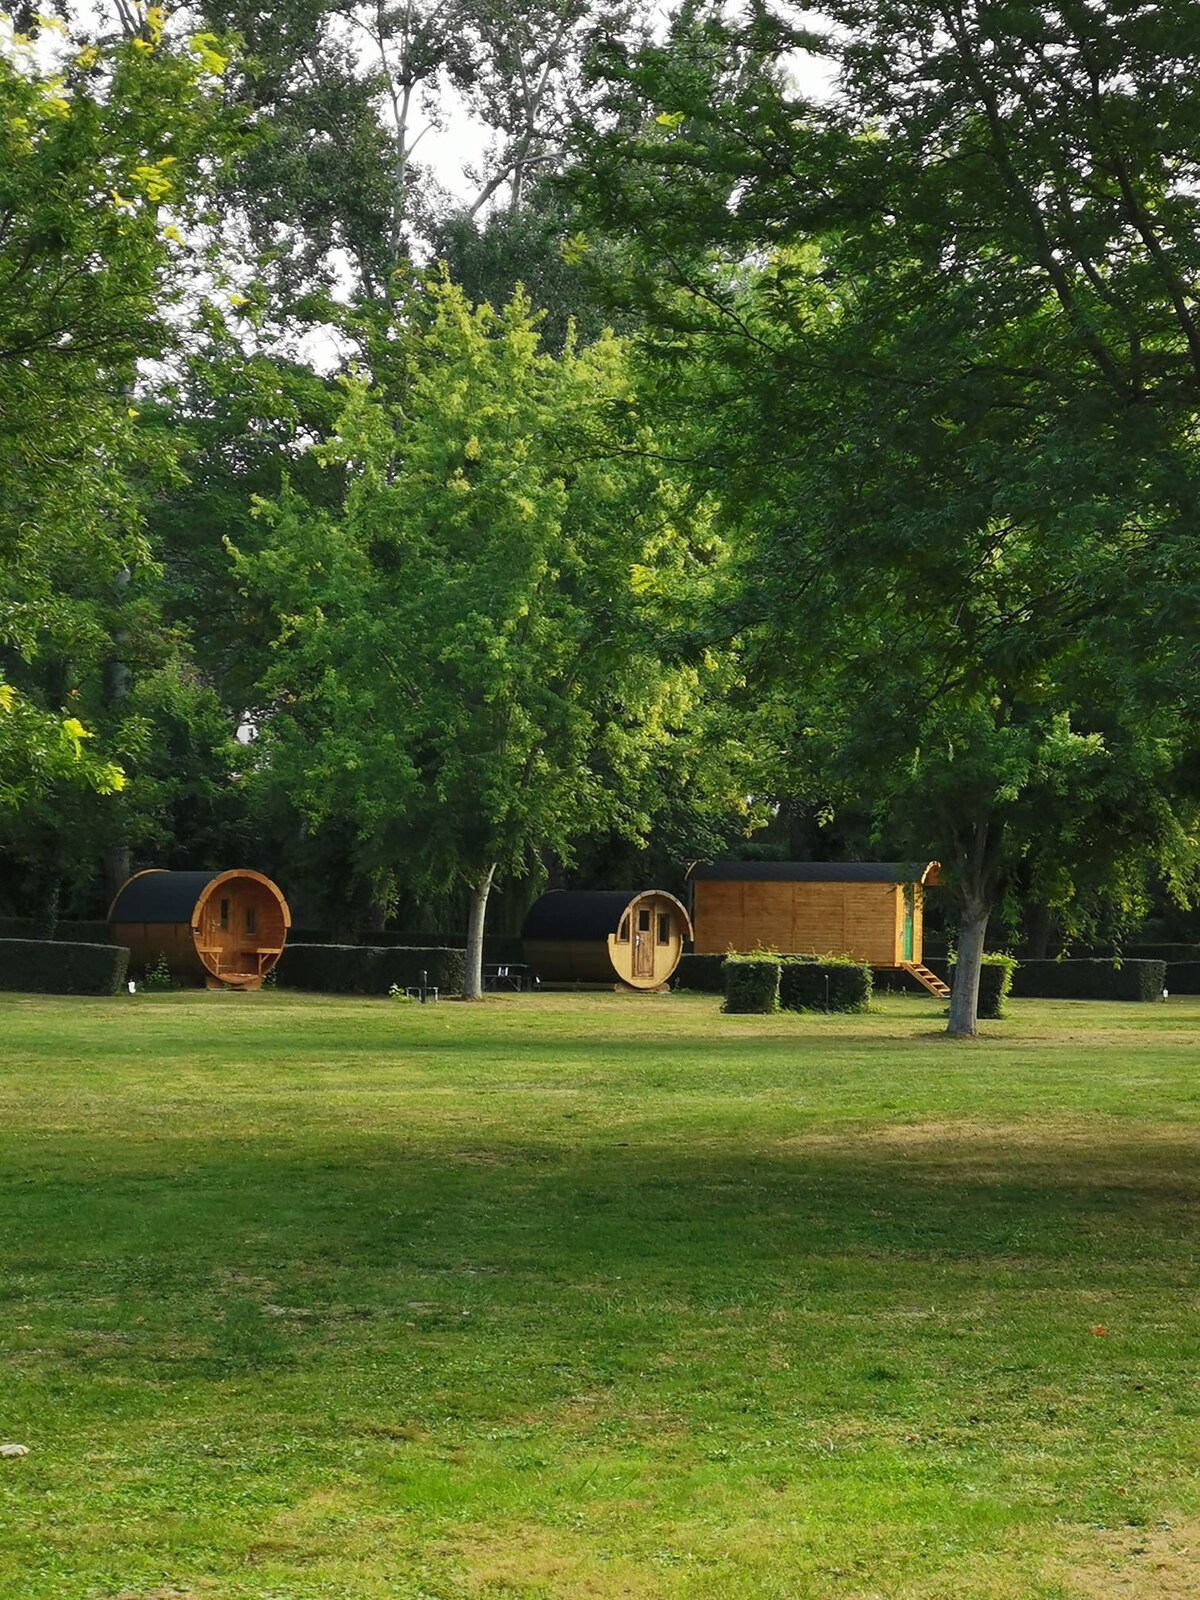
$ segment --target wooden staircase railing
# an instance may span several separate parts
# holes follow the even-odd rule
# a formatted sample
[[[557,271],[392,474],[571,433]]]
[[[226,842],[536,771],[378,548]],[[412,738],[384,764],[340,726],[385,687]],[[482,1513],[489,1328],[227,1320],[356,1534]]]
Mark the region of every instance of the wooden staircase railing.
[[[949,999],[951,992],[950,987],[927,968],[920,964],[906,961],[901,963],[902,968],[917,980],[933,996],[940,999]]]

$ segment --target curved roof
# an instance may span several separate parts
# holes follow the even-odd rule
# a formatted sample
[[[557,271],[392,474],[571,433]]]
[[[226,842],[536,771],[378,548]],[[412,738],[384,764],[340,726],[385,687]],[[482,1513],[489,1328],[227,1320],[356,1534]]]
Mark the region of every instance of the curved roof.
[[[198,903],[208,888],[219,880],[247,877],[266,885],[278,896],[283,908],[285,927],[290,925],[290,917],[282,895],[274,884],[259,873],[251,870],[197,871],[170,871],[151,869],[134,875],[119,890],[109,910],[109,923],[152,923],[181,924],[190,923]]]
[[[735,861],[696,865],[689,875],[696,880],[824,882],[874,882],[890,884],[913,883],[936,883],[939,862],[880,863],[870,862],[791,862]]]
[[[576,940],[605,939],[617,933],[622,916],[637,901],[652,896],[669,900],[684,916],[685,928],[690,930],[686,910],[675,896],[661,890],[651,888],[642,890],[550,891],[539,898],[529,910],[522,931],[522,939],[551,939]]]

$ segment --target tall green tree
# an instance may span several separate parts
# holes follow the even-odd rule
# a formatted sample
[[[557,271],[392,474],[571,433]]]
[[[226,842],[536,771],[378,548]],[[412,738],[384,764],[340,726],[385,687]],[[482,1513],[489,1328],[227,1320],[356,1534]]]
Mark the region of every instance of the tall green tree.
[[[397,4],[344,4],[321,0],[289,0],[265,9],[242,0],[206,0],[200,9],[210,27],[244,39],[244,65],[231,89],[260,135],[228,186],[227,197],[257,255],[262,279],[283,316],[319,315],[321,301],[305,299],[314,288],[336,288],[342,298],[374,306],[404,292],[413,262],[426,259],[448,213],[470,223],[494,210],[521,211],[539,177],[559,164],[572,109],[582,108],[590,92],[583,69],[595,29],[636,33],[635,7],[626,0],[602,11],[593,0],[540,0],[517,7],[490,0],[404,0]],[[468,123],[476,148],[472,159],[455,159]]]
[[[184,240],[200,221],[205,188],[229,147],[229,133],[213,88],[223,62],[210,39],[167,42],[160,11],[141,12],[137,34],[106,45],[80,44],[44,24],[40,41],[9,35],[0,46],[0,688],[4,689],[0,763],[6,795],[53,810],[59,786],[79,780],[102,793],[118,788],[121,735],[114,729],[128,677],[122,661],[143,583],[152,565],[140,517],[147,486],[169,473],[172,450],[140,429],[135,391],[139,361],[160,358],[178,339],[175,311],[189,291],[198,264]]]
[[[959,958],[950,1032],[974,1032],[978,965],[989,919],[1017,864],[1068,914],[1082,889],[1128,904],[1138,867],[1156,863],[1185,895],[1196,871],[1195,798],[1188,779],[1196,694],[1197,462],[1200,111],[1198,37],[1171,8],[957,0],[840,0],[825,9],[841,31],[822,43],[762,7],[743,28],[702,6],[687,8],[662,48],[612,67],[613,131],[589,142],[579,193],[599,223],[633,238],[625,292],[652,316],[677,401],[695,419],[694,449],[721,477],[728,516],[742,528],[744,573],[733,612],[771,682],[785,669],[794,725],[780,763],[826,793],[868,798],[888,835],[942,854],[957,892]],[[786,70],[793,51],[817,45],[837,72],[833,96],[816,105],[798,95]]]
[[[469,893],[468,995],[480,993],[483,926],[489,893],[497,876],[528,871],[546,849],[567,860],[580,833],[600,827],[638,836],[650,821],[662,752],[677,736],[685,749],[690,717],[727,668],[714,657],[698,668],[662,660],[659,590],[700,577],[718,549],[711,532],[693,520],[688,495],[664,479],[651,461],[622,346],[610,337],[554,357],[542,352],[528,302],[518,296],[501,313],[470,304],[444,279],[412,302],[395,332],[406,378],[387,394],[353,379],[336,433],[322,454],[347,473],[344,505],[324,515],[290,492],[263,508],[273,535],[265,551],[240,563],[245,582],[273,605],[280,626],[274,665],[263,683],[261,754],[312,824],[352,818],[361,863],[380,873],[405,868],[431,892],[456,887]],[[696,785],[720,792],[720,780],[695,749]]]

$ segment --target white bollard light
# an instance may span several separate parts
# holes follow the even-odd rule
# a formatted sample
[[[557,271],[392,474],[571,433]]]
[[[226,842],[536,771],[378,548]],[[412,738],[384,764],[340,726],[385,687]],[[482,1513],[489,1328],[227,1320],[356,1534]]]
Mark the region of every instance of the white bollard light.
[[[127,985],[128,991],[131,995],[136,994],[136,981],[130,980]]]

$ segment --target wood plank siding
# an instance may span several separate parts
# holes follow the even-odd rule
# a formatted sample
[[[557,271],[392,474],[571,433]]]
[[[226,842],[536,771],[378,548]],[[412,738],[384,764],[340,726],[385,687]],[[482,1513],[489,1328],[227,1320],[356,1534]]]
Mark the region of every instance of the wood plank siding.
[[[210,987],[258,988],[279,957],[290,925],[290,913],[282,893],[267,877],[250,869],[221,872],[170,872],[153,869],[133,875],[117,894],[108,912],[114,941],[131,949],[130,970],[142,974],[162,960],[180,980],[208,983]]]
[[[736,863],[706,870],[722,875],[708,877],[702,869],[692,874],[694,945],[697,954],[747,953],[759,949],[795,954],[844,956],[878,966],[899,966],[906,960],[922,960],[922,897],[920,881],[811,880],[803,876],[803,864],[795,864],[796,877],[787,876],[789,864],[779,864],[777,875],[768,877],[761,871],[738,878]],[[912,949],[905,950],[906,894],[912,898]]]

